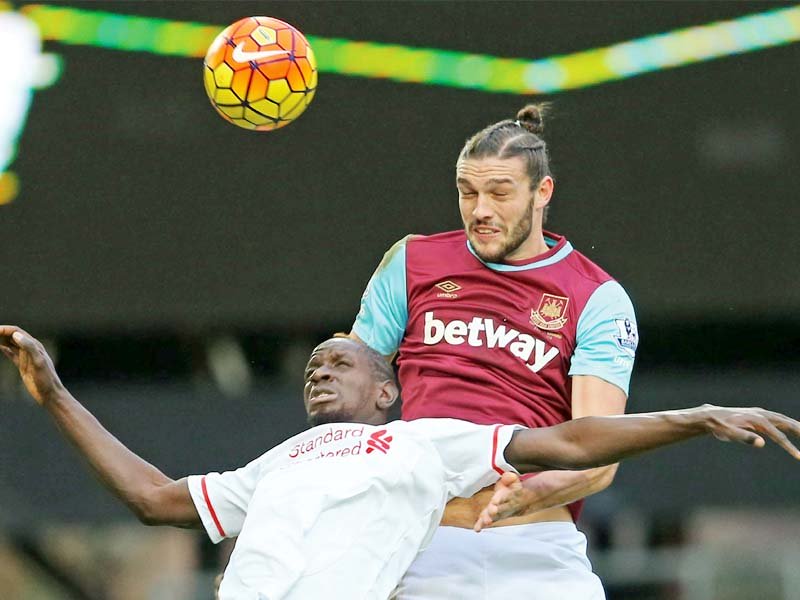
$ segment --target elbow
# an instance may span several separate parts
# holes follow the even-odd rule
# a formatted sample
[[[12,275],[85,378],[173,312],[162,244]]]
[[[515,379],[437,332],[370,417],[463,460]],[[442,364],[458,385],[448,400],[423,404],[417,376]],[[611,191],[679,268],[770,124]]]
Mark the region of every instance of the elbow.
[[[143,499],[136,502],[129,503],[129,507],[131,511],[140,523],[146,526],[156,526],[161,524],[158,512],[152,504],[145,499]]]
[[[128,507],[140,523],[147,526],[155,526],[168,524],[163,511],[162,506],[158,499],[158,495],[154,489],[132,500],[128,503]]]
[[[140,523],[146,526],[158,526],[164,524],[163,520],[159,518],[157,514],[147,511],[134,511],[135,516],[136,516]]]

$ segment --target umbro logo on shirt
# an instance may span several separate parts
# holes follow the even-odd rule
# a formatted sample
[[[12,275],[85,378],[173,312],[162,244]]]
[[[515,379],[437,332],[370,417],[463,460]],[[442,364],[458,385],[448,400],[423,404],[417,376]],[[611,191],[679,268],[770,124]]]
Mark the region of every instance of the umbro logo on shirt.
[[[394,438],[390,435],[384,435],[388,432],[385,428],[372,433],[367,441],[367,446],[366,453],[369,454],[377,450],[385,455],[390,447],[390,443]]]
[[[442,291],[436,295],[437,297],[444,298],[452,298],[450,299],[458,298],[458,294],[454,293],[462,289],[463,288],[454,282],[449,280],[445,280],[434,285],[434,287]]]

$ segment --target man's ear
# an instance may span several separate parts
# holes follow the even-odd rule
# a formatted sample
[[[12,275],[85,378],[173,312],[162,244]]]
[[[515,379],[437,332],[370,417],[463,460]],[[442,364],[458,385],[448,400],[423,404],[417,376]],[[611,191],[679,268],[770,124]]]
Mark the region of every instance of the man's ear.
[[[396,401],[399,395],[399,390],[396,384],[393,381],[387,380],[378,385],[378,397],[376,403],[377,407],[382,410],[387,410],[391,408]]]
[[[550,176],[545,176],[534,190],[535,208],[542,209],[548,205],[552,197],[554,189],[554,179]]]

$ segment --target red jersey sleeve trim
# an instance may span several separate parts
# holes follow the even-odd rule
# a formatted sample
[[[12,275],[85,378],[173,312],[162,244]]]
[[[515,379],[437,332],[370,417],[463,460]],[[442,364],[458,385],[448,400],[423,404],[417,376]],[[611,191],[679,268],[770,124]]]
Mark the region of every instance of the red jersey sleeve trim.
[[[206,477],[202,476],[201,485],[204,499],[208,508],[213,521],[219,533],[224,539],[227,535],[222,527],[215,510],[210,500],[207,487],[206,481]]]
[[[501,425],[496,425],[493,434],[491,463],[492,467],[498,474],[503,475],[505,471],[499,467],[496,463],[496,458],[498,446],[498,442],[499,430],[501,427]]]

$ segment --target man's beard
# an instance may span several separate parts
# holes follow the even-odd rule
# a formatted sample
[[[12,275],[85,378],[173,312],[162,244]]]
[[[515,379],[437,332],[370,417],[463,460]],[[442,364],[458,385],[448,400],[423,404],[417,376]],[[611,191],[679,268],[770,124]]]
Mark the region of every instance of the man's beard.
[[[307,420],[310,427],[321,425],[336,423],[344,423],[353,421],[353,415],[342,409],[337,409],[335,410],[325,411],[319,412],[313,415],[308,415]]]
[[[493,253],[489,253],[478,248],[476,244],[472,244],[475,254],[483,261],[487,263],[499,263],[516,250],[529,238],[532,229],[533,201],[531,201],[523,216],[515,224],[511,231],[508,239],[502,247]]]

